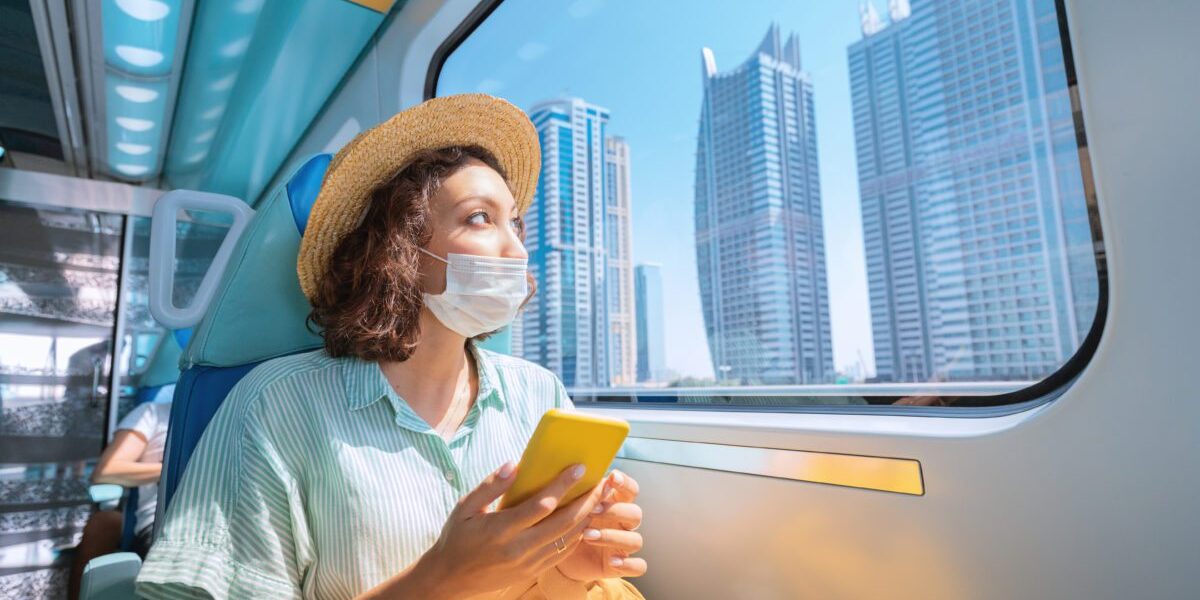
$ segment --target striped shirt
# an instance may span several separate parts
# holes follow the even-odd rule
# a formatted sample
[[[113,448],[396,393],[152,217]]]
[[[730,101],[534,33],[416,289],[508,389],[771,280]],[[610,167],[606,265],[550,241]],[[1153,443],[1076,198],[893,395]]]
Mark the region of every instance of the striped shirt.
[[[478,394],[459,430],[446,442],[391,388],[377,363],[350,358],[331,358],[322,350],[271,360],[254,369],[234,387],[202,436],[137,581],[137,593],[148,598],[210,597],[219,598],[351,598],[380,584],[416,560],[433,544],[458,500],[507,460],[518,460],[541,415],[548,409],[572,407],[562,384],[550,371],[527,361],[473,347],[478,373]],[[641,598],[631,585],[619,580],[604,582],[590,590],[551,572],[558,581],[542,579],[530,589],[506,597]]]

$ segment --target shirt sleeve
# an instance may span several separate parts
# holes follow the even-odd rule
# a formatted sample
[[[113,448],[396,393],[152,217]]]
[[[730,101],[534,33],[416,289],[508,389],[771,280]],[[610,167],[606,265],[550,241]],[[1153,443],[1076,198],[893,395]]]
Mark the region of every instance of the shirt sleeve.
[[[158,426],[157,410],[156,412],[152,403],[143,403],[130,411],[118,424],[116,430],[129,430],[139,433],[144,439],[148,440],[152,439]]]
[[[168,510],[160,532],[137,579],[137,593],[144,598],[295,598],[301,596],[301,583],[312,553],[306,550],[303,510],[296,483],[271,441],[253,415],[252,404],[238,401],[236,387],[202,436]]]

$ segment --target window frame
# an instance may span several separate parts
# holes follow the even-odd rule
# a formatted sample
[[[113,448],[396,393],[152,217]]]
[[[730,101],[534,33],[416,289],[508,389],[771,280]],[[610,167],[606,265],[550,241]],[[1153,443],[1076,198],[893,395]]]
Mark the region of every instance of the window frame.
[[[1067,88],[1070,98],[1084,197],[1096,263],[1098,292],[1096,313],[1090,329],[1075,353],[1056,370],[1032,385],[1013,391],[990,395],[956,396],[952,406],[898,406],[891,404],[905,395],[888,395],[885,390],[891,383],[835,386],[852,396],[863,387],[880,387],[884,394],[860,396],[868,403],[864,405],[732,405],[689,403],[682,400],[698,394],[669,393],[673,389],[696,389],[692,388],[651,388],[643,396],[639,390],[624,390],[620,393],[606,394],[590,390],[570,394],[577,405],[598,408],[774,413],[857,414],[935,417],[993,417],[1023,412],[1053,401],[1068,389],[1090,362],[1098,347],[1107,319],[1109,294],[1106,248],[1098,210],[1098,193],[1088,147],[1065,0],[1055,0],[1055,8]],[[505,0],[482,0],[434,51],[426,74],[423,98],[427,100],[436,97],[439,78],[447,60],[491,15]],[[805,394],[779,396],[803,398]],[[941,400],[949,396],[929,394]]]

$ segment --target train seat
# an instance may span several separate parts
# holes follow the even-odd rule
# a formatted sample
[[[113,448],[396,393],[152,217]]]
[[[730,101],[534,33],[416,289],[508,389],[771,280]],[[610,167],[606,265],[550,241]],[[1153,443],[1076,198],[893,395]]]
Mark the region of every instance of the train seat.
[[[310,306],[300,290],[295,267],[301,235],[331,157],[324,153],[307,160],[280,189],[271,194],[259,208],[237,244],[216,292],[181,359],[182,374],[175,394],[159,492],[158,518],[163,515],[181,479],[190,456],[207,425],[232,387],[255,366],[269,359],[319,347],[322,339],[305,326]]]
[[[237,242],[210,302],[179,361],[182,372],[175,390],[160,482],[156,524],[160,523],[202,432],[232,387],[257,365],[272,358],[318,348],[322,339],[305,326],[309,305],[299,286],[295,267],[302,231],[332,156],[325,154],[314,156],[299,167],[286,184],[273,192],[260,206]],[[136,554],[127,552],[107,555],[90,562],[85,571],[81,597],[87,600],[132,596],[133,580],[142,562]]]

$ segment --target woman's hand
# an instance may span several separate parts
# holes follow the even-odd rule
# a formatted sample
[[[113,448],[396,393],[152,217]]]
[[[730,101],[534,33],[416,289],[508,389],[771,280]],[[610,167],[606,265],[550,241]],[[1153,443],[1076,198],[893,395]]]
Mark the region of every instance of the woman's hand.
[[[580,542],[582,532],[592,517],[592,508],[598,505],[603,486],[597,486],[594,490],[559,509],[559,504],[566,493],[583,475],[584,466],[578,465],[568,468],[553,482],[541,491],[522,503],[501,511],[488,512],[488,506],[512,485],[515,466],[510,462],[487,478],[474,490],[462,498],[448,519],[437,542],[414,566],[414,572],[421,572],[435,598],[462,598],[515,586],[531,585],[538,575],[570,556]]]
[[[648,568],[645,559],[628,557],[642,548],[642,536],[634,530],[640,526],[642,519],[642,510],[635,502],[639,489],[637,482],[627,474],[614,470],[605,484],[597,487],[605,489],[602,503],[597,505],[600,512],[592,515],[591,524],[584,530],[583,543],[576,547],[570,556],[556,567],[567,577],[584,582],[613,577],[636,577],[644,574]]]

